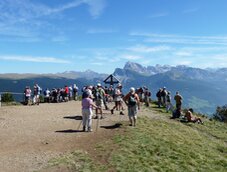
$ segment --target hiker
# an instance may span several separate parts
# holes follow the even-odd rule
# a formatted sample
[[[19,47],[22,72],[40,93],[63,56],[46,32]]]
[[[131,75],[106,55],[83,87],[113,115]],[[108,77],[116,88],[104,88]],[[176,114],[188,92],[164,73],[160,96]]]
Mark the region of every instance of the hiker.
[[[31,90],[29,86],[26,86],[24,93],[25,99],[25,105],[30,105],[31,97]]]
[[[111,110],[111,114],[114,114],[114,109],[120,110],[120,115],[124,115],[122,111],[122,105],[123,107],[122,98],[122,93],[121,88],[122,90],[122,85],[119,83],[117,86],[117,88],[115,88],[114,93],[114,99],[115,105]]]
[[[107,92],[108,96],[108,102],[112,102],[114,98],[114,90],[112,85],[110,85],[110,87],[108,89],[108,94]]]
[[[44,94],[44,102],[46,102],[50,103],[50,91],[47,87],[46,89],[43,94]]]
[[[34,95],[33,100],[33,104],[35,104],[39,105],[40,101],[40,95],[42,91],[42,88],[37,84],[35,84],[34,87],[33,93]]]
[[[195,122],[193,123],[198,122],[198,124],[203,124],[202,120],[201,119],[201,118],[193,116],[192,112],[193,114],[193,109],[192,108],[188,109],[187,108],[185,115],[186,118],[188,122]]]
[[[73,96],[73,89],[71,84],[68,88],[69,90],[69,101],[71,101]]]
[[[75,83],[73,86],[73,98],[76,102],[78,99],[78,91],[79,89]]]
[[[99,108],[94,104],[92,99],[89,97],[91,96],[89,92],[90,91],[84,91],[82,102],[82,113],[83,131],[86,131],[91,132],[92,130],[92,117],[93,113],[92,109],[93,107],[97,109]]]
[[[156,96],[158,100],[158,106],[160,109],[162,102],[162,98],[161,100],[162,95],[161,97],[162,89],[161,87],[156,94]]]
[[[172,115],[171,119],[180,118],[181,114],[182,116],[181,109],[180,108],[176,108],[172,113]]]
[[[132,87],[131,86],[130,91],[123,99],[124,101],[128,107],[128,114],[129,118],[130,126],[136,126],[137,113],[140,108],[140,102],[138,94],[135,93],[135,89],[136,88]]]
[[[56,88],[52,88],[50,95],[51,96],[50,100],[51,98],[51,102],[56,103],[58,103],[58,90]]]
[[[96,114],[95,119],[96,119],[100,118],[98,116],[98,110],[100,111],[101,118],[99,119],[103,119],[103,111],[102,109],[104,105],[104,102],[105,92],[100,83],[97,84],[97,89],[95,91],[95,95],[94,93],[95,97],[95,102],[97,107],[100,107],[98,108],[100,109],[96,109]]]
[[[169,111],[173,111],[173,106],[171,102],[171,92],[169,91],[167,92],[166,101],[166,110],[167,114]]]
[[[69,101],[69,87],[66,85],[65,85],[63,98],[65,102]]]
[[[104,101],[105,110],[109,110],[109,108],[107,104],[108,104],[108,87],[106,86],[105,85],[104,90],[103,88],[105,95],[104,93],[103,103]]]
[[[147,87],[144,87],[144,101],[146,106],[149,107],[150,100],[151,94],[151,93]]]
[[[174,99],[176,102],[176,107],[177,109],[181,109],[183,98],[179,93],[179,91],[177,91],[175,96]]]
[[[144,91],[142,87],[138,88],[136,90],[137,95],[138,95],[141,102],[144,102],[144,98],[143,100],[144,96],[143,98]]]
[[[165,107],[166,107],[166,100],[167,92],[166,87],[163,87],[162,91],[161,92],[161,96],[162,106]]]

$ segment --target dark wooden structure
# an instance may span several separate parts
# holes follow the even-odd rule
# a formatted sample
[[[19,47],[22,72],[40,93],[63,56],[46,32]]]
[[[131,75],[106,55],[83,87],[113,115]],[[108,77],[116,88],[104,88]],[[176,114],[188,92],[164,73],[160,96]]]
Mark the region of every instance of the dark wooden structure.
[[[120,81],[112,74],[110,75],[103,81],[105,84],[109,84],[112,85],[120,83]]]

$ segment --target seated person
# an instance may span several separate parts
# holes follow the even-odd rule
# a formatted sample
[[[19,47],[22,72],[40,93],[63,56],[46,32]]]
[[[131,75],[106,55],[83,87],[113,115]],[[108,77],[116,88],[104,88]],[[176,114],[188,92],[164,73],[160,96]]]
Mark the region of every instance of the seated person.
[[[193,108],[192,110],[191,108],[187,110],[185,114],[185,116],[188,122],[195,122],[193,123],[197,122],[203,124],[202,120],[201,119],[201,118],[193,116],[192,114],[193,112]]]
[[[179,118],[181,115],[181,110],[182,109],[178,108],[176,109],[172,112],[172,116],[171,119]]]

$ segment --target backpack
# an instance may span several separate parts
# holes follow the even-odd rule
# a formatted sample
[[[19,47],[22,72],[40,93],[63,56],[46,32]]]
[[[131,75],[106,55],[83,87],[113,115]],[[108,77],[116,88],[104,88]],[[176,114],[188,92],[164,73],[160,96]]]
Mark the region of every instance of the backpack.
[[[129,97],[128,104],[131,106],[135,106],[137,103],[137,99],[136,101],[135,95],[130,95]]]
[[[103,96],[101,94],[101,90],[96,90],[95,97],[96,100],[102,100],[103,98]]]

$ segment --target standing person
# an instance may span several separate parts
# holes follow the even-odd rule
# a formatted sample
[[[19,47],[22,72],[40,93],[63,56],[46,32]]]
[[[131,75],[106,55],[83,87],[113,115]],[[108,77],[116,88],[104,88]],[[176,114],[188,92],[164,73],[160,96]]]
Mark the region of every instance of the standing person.
[[[148,108],[149,106],[150,101],[151,93],[147,87],[144,87],[144,98],[145,104]]]
[[[174,99],[176,102],[176,109],[180,109],[181,111],[181,109],[183,98],[179,93],[179,91],[177,91],[175,96]]]
[[[32,92],[29,86],[26,86],[24,93],[25,97],[25,105],[30,105],[31,97],[31,92]]]
[[[162,102],[163,107],[166,107],[166,100],[167,92],[166,87],[163,87],[161,94]]]
[[[69,99],[69,88],[66,84],[64,89],[64,93],[63,97],[65,98],[63,98],[66,103]]]
[[[162,88],[160,88],[156,94],[156,95],[158,102],[158,107],[160,108],[162,103],[161,96],[162,98],[161,94],[162,92]]]
[[[167,92],[166,101],[166,110],[167,114],[169,111],[173,111],[173,106],[171,102],[171,92],[169,91]]]
[[[33,100],[33,104],[35,104],[39,105],[40,101],[40,95],[42,91],[42,88],[37,84],[35,84],[34,87],[33,93],[34,95]]]
[[[137,113],[140,108],[140,102],[138,94],[135,93],[135,89],[136,88],[132,87],[131,86],[130,91],[123,99],[124,101],[128,107],[128,114],[129,118],[130,126],[136,126],[137,114]]]
[[[122,93],[121,88],[122,90],[122,85],[119,83],[117,87],[116,89],[115,87],[114,94],[114,99],[115,105],[111,110],[111,114],[114,114],[114,110],[115,108],[120,110],[120,114],[123,114],[122,110],[121,112],[122,100]]]
[[[95,91],[95,98],[96,106],[99,107],[100,115],[101,115],[101,119],[103,119],[103,111],[102,109],[104,105],[104,102],[105,92],[100,83],[97,84],[97,89]],[[95,119],[96,119],[100,118],[98,116],[98,109],[96,109],[96,115]]]
[[[50,103],[50,91],[47,87],[46,90],[44,92],[44,102],[46,102]]]
[[[69,88],[69,101],[71,101],[73,96],[73,89],[71,84],[68,88]]]
[[[83,131],[86,131],[91,132],[92,130],[92,117],[93,113],[92,108],[93,107],[97,109],[98,107],[94,104],[92,98],[91,100],[89,91],[85,91],[83,95],[84,96],[82,100],[82,114],[83,122],[82,120],[83,124]]]
[[[104,92],[105,92],[103,100],[104,102],[105,110],[109,110],[109,108],[107,104],[108,104],[108,88],[106,85],[104,88]]]
[[[79,89],[75,83],[73,86],[73,98],[76,102],[78,99],[78,91]]]
[[[108,89],[108,93],[109,97],[108,102],[112,102],[114,98],[114,90],[112,85],[110,85],[110,87]]]

